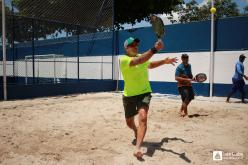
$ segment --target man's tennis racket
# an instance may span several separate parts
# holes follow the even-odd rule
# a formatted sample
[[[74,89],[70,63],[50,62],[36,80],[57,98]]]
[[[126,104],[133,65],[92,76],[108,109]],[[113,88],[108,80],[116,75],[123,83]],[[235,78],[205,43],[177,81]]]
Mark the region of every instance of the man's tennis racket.
[[[199,73],[196,75],[195,76],[193,79],[193,81],[202,83],[203,82],[207,80],[207,77],[205,73]]]
[[[163,22],[161,18],[154,15],[151,15],[151,23],[154,31],[158,39],[158,41],[162,41],[163,36],[164,38],[165,32],[165,27]]]

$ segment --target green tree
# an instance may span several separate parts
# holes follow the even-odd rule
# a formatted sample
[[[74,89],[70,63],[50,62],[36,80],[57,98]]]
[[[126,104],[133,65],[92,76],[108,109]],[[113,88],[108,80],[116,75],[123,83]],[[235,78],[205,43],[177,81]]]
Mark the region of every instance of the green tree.
[[[211,1],[208,1],[206,5],[201,6],[194,0],[191,1],[185,4],[181,4],[176,7],[174,11],[174,12],[178,13],[179,17],[179,20],[177,20],[181,23],[184,23],[194,21],[198,21],[207,20],[211,18],[210,7],[211,9]],[[215,7],[217,10],[215,14],[215,15],[217,19],[219,18],[232,17],[241,15],[238,9],[238,7],[236,3],[232,0],[216,0],[215,3]],[[176,22],[175,18],[172,17],[172,14],[169,18],[172,23]]]
[[[247,16],[248,14],[248,5],[243,8],[244,12],[243,15]]]
[[[115,25],[119,27],[123,24],[125,23],[129,23],[134,24],[143,20],[149,20],[149,15],[152,14],[156,14],[171,13],[171,11],[175,9],[176,6],[183,3],[183,0],[115,0]]]

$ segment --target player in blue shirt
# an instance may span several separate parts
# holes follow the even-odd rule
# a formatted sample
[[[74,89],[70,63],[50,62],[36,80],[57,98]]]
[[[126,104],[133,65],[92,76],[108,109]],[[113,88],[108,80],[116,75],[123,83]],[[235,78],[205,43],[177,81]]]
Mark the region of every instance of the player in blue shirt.
[[[245,103],[245,92],[244,88],[245,84],[244,77],[247,81],[248,79],[248,78],[245,74],[244,76],[244,67],[243,62],[245,61],[246,55],[245,57],[242,53],[239,57],[239,61],[235,64],[235,72],[233,78],[232,76],[232,80],[233,84],[232,89],[228,95],[226,102],[229,102],[230,97],[238,90],[242,93],[241,94],[242,102]]]
[[[193,77],[191,69],[191,64],[189,64],[189,58],[187,54],[182,54],[181,58],[182,62],[176,69],[175,76],[175,80],[179,81],[178,82],[178,90],[181,96],[182,102],[182,104],[180,110],[180,116],[182,116],[183,117],[188,115],[187,108],[187,107],[191,101],[192,100],[194,99],[194,93],[191,82]]]

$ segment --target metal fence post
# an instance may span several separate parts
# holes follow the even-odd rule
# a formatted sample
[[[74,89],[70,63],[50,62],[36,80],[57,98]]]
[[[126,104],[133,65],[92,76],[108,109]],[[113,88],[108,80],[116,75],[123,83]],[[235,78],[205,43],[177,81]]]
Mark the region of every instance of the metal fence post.
[[[214,13],[211,13],[211,43],[210,58],[210,70],[209,77],[210,81],[209,79],[210,86],[209,97],[211,97],[212,98],[214,93],[213,89],[214,83],[214,41],[215,43],[214,39],[215,35],[214,36],[215,31],[214,20],[215,16],[214,18]],[[212,0],[211,5],[213,8],[214,6],[214,0]]]
[[[101,57],[101,80],[103,80],[103,62],[104,64],[103,59],[103,54]]]
[[[112,13],[113,11],[112,16],[112,32],[113,30],[112,37],[112,80],[114,80],[114,68],[115,70],[114,65],[114,56],[116,47],[115,32],[115,26],[114,28],[115,20],[115,4],[114,2],[116,1],[113,1],[112,4]]]
[[[27,62],[27,58],[25,56],[25,83],[27,86],[28,80],[28,72],[27,69],[28,71]]]
[[[64,58],[66,58],[65,67],[65,80],[67,83],[67,57]]]
[[[6,28],[5,15],[6,17],[5,12],[5,0],[2,0],[2,43],[3,59],[3,90],[4,100],[7,100],[7,82],[6,67]]]
[[[79,40],[80,28],[81,27],[77,26],[77,75],[78,73],[77,77],[79,81],[80,78],[79,73],[80,75],[79,71],[80,73],[80,66],[79,61],[80,63],[79,54],[79,48],[80,44],[79,46]]]
[[[39,57],[37,60],[37,83],[39,83]]]
[[[35,63],[34,58],[35,52],[34,48],[35,49],[34,41],[35,37],[35,29],[34,24],[34,20],[32,17],[32,62],[33,76],[33,84],[35,81]]]
[[[54,61],[54,83],[56,83],[56,60],[55,57],[56,59],[55,55],[56,54],[53,55]]]
[[[14,44],[15,38],[15,34],[14,21],[14,17],[15,19],[14,14],[13,1],[11,2],[11,6],[12,20],[12,39],[11,43],[12,47],[12,50],[13,54],[12,52],[13,67],[13,77],[15,78],[16,77],[15,68],[15,42]]]

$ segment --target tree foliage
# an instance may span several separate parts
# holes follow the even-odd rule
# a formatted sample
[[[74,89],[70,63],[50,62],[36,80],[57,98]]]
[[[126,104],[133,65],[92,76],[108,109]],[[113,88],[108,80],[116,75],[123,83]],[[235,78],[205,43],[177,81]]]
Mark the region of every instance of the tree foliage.
[[[149,20],[149,15],[152,14],[160,14],[167,13],[165,14],[171,13],[171,11],[175,9],[176,6],[183,3],[183,0],[116,0],[115,3],[115,25],[120,26],[121,24],[128,23],[134,24],[143,20]]]
[[[178,20],[180,23],[184,23],[194,21],[198,21],[207,20],[211,18],[210,7],[211,9],[211,1],[209,1],[205,4],[201,6],[201,5],[198,4],[196,0],[191,0],[190,2],[176,6],[174,12],[178,13],[179,17],[179,20]],[[216,0],[214,5],[217,10],[217,11],[215,14],[215,15],[217,19],[219,18],[232,17],[241,15],[238,8],[237,4],[232,0]],[[173,23],[178,21],[171,15],[169,18],[172,23]]]
[[[244,10],[244,11],[243,15],[248,16],[248,5],[246,6],[245,6],[243,10]]]

